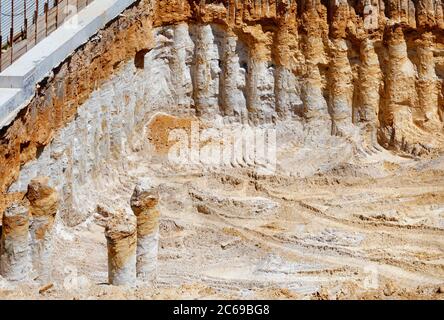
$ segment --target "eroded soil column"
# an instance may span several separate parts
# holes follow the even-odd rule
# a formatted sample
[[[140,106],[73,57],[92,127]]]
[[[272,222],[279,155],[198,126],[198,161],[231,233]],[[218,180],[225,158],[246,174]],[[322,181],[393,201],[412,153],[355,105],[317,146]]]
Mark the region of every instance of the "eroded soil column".
[[[8,207],[3,214],[2,223],[2,232],[0,250],[0,272],[3,277],[10,281],[22,281],[28,279],[30,267],[29,244],[28,236],[29,230],[29,210],[25,202],[15,202]]]
[[[131,219],[132,214],[128,210],[120,209],[110,215],[111,217],[107,223],[105,230],[105,234],[107,242],[108,254],[108,274],[109,284],[119,286],[131,286],[135,285],[136,277],[136,244],[137,240],[136,225],[134,219]]]
[[[151,281],[155,279],[158,252],[159,232],[159,221],[160,213],[158,209],[159,195],[158,188],[150,179],[142,179],[136,186],[131,199],[131,207],[137,218],[137,277],[143,281]]]
[[[30,203],[30,208],[32,219],[30,227],[33,267],[37,274],[38,281],[43,282],[49,282],[51,279],[52,261],[53,245],[52,232],[56,215],[58,211],[59,203],[59,199],[57,191],[49,185],[49,177],[37,177],[30,182],[26,196]]]

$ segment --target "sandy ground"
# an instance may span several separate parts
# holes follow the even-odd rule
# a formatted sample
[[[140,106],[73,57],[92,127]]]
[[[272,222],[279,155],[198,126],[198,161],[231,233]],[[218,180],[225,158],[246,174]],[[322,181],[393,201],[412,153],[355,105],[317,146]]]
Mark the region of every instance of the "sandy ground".
[[[92,213],[88,220],[73,229],[57,224],[52,288],[39,293],[40,285],[33,283],[15,285],[0,279],[0,298],[73,299],[367,299],[444,299],[444,249],[444,156],[437,155],[426,159],[402,158],[384,150],[353,146],[347,139],[335,138],[321,139],[319,132],[307,134],[307,129],[291,123],[277,124],[278,153],[276,170],[269,174],[252,167],[234,164],[230,167],[212,168],[200,165],[180,167],[168,164],[163,156],[145,161],[136,153],[127,155],[124,168],[114,164],[113,177],[107,171],[96,181],[97,186],[84,186],[85,198],[92,187],[103,192],[103,199],[109,203],[128,203],[135,181],[142,176],[154,177],[161,185],[161,225],[157,279],[153,286],[130,288],[108,286],[106,244],[103,230]]]

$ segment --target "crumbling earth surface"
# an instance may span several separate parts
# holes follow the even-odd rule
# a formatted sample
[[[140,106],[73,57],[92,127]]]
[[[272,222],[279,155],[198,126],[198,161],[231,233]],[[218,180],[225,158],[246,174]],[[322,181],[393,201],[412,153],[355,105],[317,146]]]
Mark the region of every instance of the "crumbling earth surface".
[[[211,168],[201,165],[187,166],[172,164],[159,152],[161,160],[152,158],[148,161],[135,154],[129,156],[125,168],[113,168],[114,179],[120,182],[111,184],[105,175],[98,184],[106,187],[97,201],[128,207],[133,188],[141,176],[152,177],[161,185],[161,220],[157,278],[152,287],[125,288],[108,285],[106,241],[103,230],[92,209],[90,218],[75,227],[68,227],[60,221],[56,226],[55,254],[53,272],[55,286],[39,295],[40,286],[29,284],[16,287],[3,281],[1,293],[3,298],[56,298],[97,299],[144,298],[148,299],[203,298],[339,299],[350,298],[367,299],[444,298],[439,291],[444,279],[443,231],[444,225],[443,196],[443,156],[422,160],[397,157],[386,151],[381,151],[370,156],[353,154],[346,160],[340,155],[346,151],[320,146],[314,148],[294,146],[297,136],[288,134],[291,123],[276,127],[284,132],[289,144],[281,143],[276,170],[271,174],[254,167],[233,167]],[[301,177],[288,175],[307,166],[320,170]],[[184,125],[173,116],[157,115],[165,122]],[[148,136],[159,135],[157,140],[162,141],[162,130],[154,126]],[[87,198],[91,188],[89,184],[77,190]],[[306,163],[294,162],[299,155]],[[78,210],[88,210],[87,205],[79,206]]]
[[[39,94],[11,126],[2,130],[0,166],[4,172],[0,182],[5,195],[0,203],[2,207],[22,197],[30,180],[37,176],[48,176],[60,195],[60,206],[54,226],[54,252],[51,287],[30,281],[17,284],[0,278],[0,298],[138,299],[215,298],[254,299],[379,299],[444,298],[444,241],[443,28],[442,6],[419,0],[407,12],[390,1],[338,1],[328,5],[317,1],[262,1],[259,7],[255,1],[157,1],[155,6],[142,0],[65,62],[42,87]],[[97,206],[128,210],[135,186],[144,177],[159,185],[160,238],[156,279],[151,286],[124,287],[108,285],[107,244]],[[258,153],[258,143],[263,137],[268,151],[265,157]]]

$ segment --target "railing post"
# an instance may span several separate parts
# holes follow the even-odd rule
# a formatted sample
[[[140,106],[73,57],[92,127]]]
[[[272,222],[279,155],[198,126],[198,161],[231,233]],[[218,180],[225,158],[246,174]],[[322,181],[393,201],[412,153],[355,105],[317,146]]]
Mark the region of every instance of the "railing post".
[[[58,0],[54,0],[54,5],[56,8],[56,19],[55,17],[56,21],[56,30],[58,27],[58,17],[59,19],[58,14],[59,16]]]
[[[34,29],[35,35],[35,46],[37,43],[38,27],[38,16],[39,4],[39,0],[36,0],[36,6],[34,14],[34,18],[35,30]]]
[[[2,49],[3,45],[2,28],[2,4],[1,0],[0,1],[0,73],[2,70]]]
[[[3,38],[2,40],[1,29],[0,32],[0,73],[2,70],[2,44]],[[1,24],[1,20],[0,22]]]
[[[13,52],[14,34],[14,0],[11,0],[11,20],[10,37],[10,49],[11,53],[10,54],[11,63],[12,65],[13,57]]]
[[[45,21],[45,35],[47,38],[48,34],[48,12],[49,8],[48,1],[46,1],[44,5]]]
[[[27,28],[28,24],[27,19],[27,4],[26,0],[24,0],[24,31],[23,38],[26,39],[27,39],[27,30],[28,32]]]

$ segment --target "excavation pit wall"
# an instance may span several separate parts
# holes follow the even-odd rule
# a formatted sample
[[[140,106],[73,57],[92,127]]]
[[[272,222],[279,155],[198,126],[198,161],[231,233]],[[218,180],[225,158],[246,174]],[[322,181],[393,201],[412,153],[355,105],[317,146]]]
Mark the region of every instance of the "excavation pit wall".
[[[415,27],[395,23],[395,13],[375,30],[363,28],[358,8],[336,8],[306,5],[296,9],[294,1],[290,6],[275,6],[275,1],[269,1],[270,11],[236,4],[241,8],[230,6],[231,10],[241,10],[241,15],[228,12],[228,4],[208,4],[202,8],[187,1],[158,1],[154,3],[142,0],[105,28],[54,70],[53,75],[39,84],[38,92],[29,105],[23,109],[11,125],[2,129],[0,152],[0,186],[2,192],[21,192],[32,177],[46,174],[61,195],[61,217],[67,225],[75,225],[86,219],[95,206],[99,196],[81,190],[98,190],[113,182],[116,170],[126,170],[128,156],[144,148],[144,127],[155,112],[173,110],[179,114],[192,115],[258,124],[291,118],[302,123],[321,120],[321,125],[331,129],[329,134],[347,136],[364,127],[363,137],[369,134],[369,144],[377,144],[375,136],[384,147],[420,155],[442,147],[444,52],[441,17],[438,10],[433,21],[419,16]],[[350,16],[346,20],[355,28],[346,28],[339,19],[345,11]],[[430,99],[425,107],[418,96]],[[425,85],[427,79],[433,79],[435,86]],[[140,53],[146,53],[144,61],[140,64]],[[435,51],[434,55],[429,54],[431,45]]]

